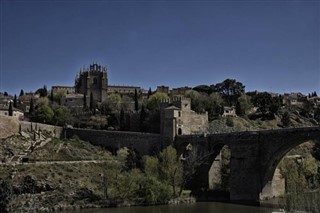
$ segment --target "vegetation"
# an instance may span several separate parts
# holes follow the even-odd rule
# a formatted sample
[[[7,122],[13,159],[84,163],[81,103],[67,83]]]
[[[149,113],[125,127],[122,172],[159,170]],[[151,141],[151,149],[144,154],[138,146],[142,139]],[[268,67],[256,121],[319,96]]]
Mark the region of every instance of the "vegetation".
[[[8,180],[4,180],[0,179],[0,212],[3,213],[8,213],[10,212],[10,208],[9,206],[11,201],[12,193],[12,185]]]
[[[35,149],[29,156],[29,164],[19,164],[14,167],[9,165],[0,167],[0,207],[1,212],[30,212],[60,210],[71,208],[128,205],[150,205],[167,203],[169,200],[178,196],[182,181],[182,165],[174,148],[170,146],[160,152],[158,156],[145,156],[142,158],[136,154],[133,150],[126,148],[119,149],[115,156],[100,147],[93,146],[89,143],[79,140],[79,138],[75,137],[69,140],[60,140],[55,138],[49,143],[40,148]],[[32,162],[38,162],[36,165]]]
[[[160,103],[162,100],[166,100],[169,99],[169,98],[167,94],[156,92],[158,93],[156,93],[152,95],[148,98],[147,107],[150,110],[159,110],[160,108]]]
[[[13,109],[12,102],[10,102],[9,105],[8,114],[9,116],[13,116]]]
[[[280,164],[281,172],[286,181],[286,192],[282,206],[283,205],[288,212],[302,211],[313,212],[320,212],[320,177],[319,172],[320,166],[320,162],[315,159],[311,154],[307,154],[305,157],[295,158],[297,159],[289,158],[284,158]]]

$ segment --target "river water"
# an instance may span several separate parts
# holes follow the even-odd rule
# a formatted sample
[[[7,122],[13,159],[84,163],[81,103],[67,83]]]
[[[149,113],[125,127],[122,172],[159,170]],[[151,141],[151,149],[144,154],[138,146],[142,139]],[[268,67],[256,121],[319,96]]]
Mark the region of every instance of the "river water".
[[[82,210],[72,211],[65,211],[60,213],[210,213],[266,213],[270,213],[276,210],[270,208],[256,207],[240,205],[226,203],[210,202],[200,202],[202,203],[189,204],[173,206],[165,205],[167,206],[159,206],[137,207],[127,207],[117,208],[95,209]]]

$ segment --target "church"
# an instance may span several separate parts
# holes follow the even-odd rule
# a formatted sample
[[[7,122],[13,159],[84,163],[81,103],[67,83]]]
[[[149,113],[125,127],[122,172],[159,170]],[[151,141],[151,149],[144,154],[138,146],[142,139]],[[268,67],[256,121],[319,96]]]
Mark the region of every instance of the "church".
[[[107,99],[108,94],[115,93],[122,94],[134,94],[136,89],[139,94],[147,92],[140,87],[136,86],[117,86],[108,84],[108,72],[107,67],[96,63],[93,63],[86,67],[81,68],[78,74],[76,75],[75,84],[74,86],[52,86],[53,94],[63,94],[62,104],[69,106],[74,106],[78,105],[83,99],[84,94],[88,100],[92,94],[94,101],[98,102],[102,102]]]

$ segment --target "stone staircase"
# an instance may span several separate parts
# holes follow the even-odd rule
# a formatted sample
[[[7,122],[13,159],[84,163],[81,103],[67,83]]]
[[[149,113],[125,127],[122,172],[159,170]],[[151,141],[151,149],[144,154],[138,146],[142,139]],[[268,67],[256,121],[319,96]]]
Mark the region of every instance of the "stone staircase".
[[[26,149],[19,153],[12,156],[9,162],[12,164],[14,164],[23,163],[26,159],[27,161],[27,156],[31,153],[36,149],[42,147],[51,141],[51,138],[48,137],[38,130],[34,130],[30,131],[30,130],[27,132],[20,132],[21,135],[30,140],[32,140],[31,145]]]

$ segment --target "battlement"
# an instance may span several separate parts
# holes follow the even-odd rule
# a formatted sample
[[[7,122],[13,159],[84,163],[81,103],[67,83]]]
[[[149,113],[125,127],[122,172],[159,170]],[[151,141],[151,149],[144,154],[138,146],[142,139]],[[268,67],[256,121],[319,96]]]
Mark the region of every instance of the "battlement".
[[[162,99],[160,103],[160,108],[162,109],[166,108],[170,106],[174,106],[181,109],[182,110],[191,110],[191,99],[183,96],[178,96],[168,99]]]
[[[84,67],[80,69],[80,76],[83,73],[89,72],[92,73],[96,73],[107,72],[107,67],[96,63],[93,63],[92,65],[91,63],[89,67]]]

